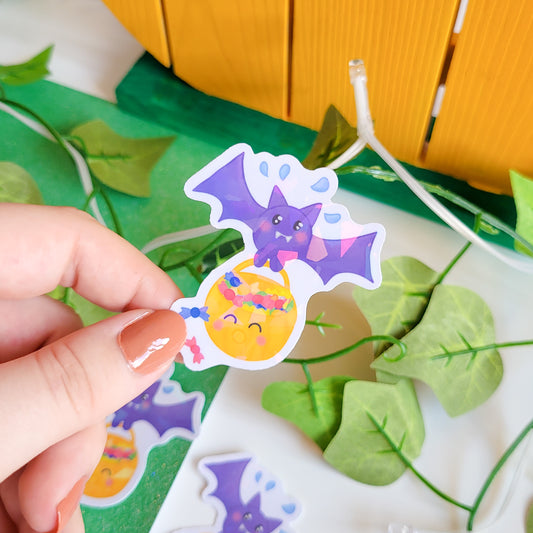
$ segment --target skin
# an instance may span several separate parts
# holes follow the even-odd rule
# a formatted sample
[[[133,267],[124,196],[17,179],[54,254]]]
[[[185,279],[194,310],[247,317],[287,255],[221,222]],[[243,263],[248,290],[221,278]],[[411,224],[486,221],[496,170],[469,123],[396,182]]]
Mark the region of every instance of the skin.
[[[53,531],[57,526],[57,507],[80,479],[91,474],[101,455],[105,441],[105,417],[138,395],[163,374],[172,361],[146,375],[133,372],[126,363],[117,341],[117,335],[128,324],[149,310],[168,309],[173,301],[182,296],[172,280],[135,248],[85,214],[71,208],[0,204],[0,436],[0,530],[4,533],[32,533]],[[96,304],[120,314],[85,329],[72,309],[44,295],[58,285],[69,287]],[[79,533],[84,531],[79,507],[61,530],[67,533]]]

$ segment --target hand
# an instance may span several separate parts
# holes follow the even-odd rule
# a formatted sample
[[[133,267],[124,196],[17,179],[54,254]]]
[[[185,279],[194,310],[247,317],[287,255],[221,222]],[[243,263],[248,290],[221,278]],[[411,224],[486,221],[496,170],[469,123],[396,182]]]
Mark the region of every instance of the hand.
[[[84,485],[101,456],[105,440],[104,418],[138,395],[162,375],[178,354],[185,337],[184,321],[179,315],[168,310],[172,302],[182,296],[172,280],[132,246],[85,214],[70,208],[0,204],[0,532],[5,533],[63,532],[79,533],[84,531],[79,505]],[[68,287],[100,306],[122,313],[83,329],[80,320],[69,307],[44,295],[58,285]]]

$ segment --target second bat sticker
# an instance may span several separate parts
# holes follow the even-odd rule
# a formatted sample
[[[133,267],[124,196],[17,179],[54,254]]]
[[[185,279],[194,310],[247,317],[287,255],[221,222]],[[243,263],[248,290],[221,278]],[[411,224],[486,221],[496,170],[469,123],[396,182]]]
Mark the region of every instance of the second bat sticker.
[[[217,228],[232,228],[241,232],[244,242],[244,250],[212,271],[202,283],[195,298],[180,298],[171,307],[186,320],[188,334],[182,353],[185,365],[192,370],[201,370],[220,364],[247,369],[262,369],[275,365],[288,355],[300,337],[305,323],[307,302],[314,293],[330,290],[342,282],[349,282],[370,289],[377,288],[381,282],[380,255],[386,232],[379,223],[360,225],[354,222],[345,206],[330,202],[338,187],[337,176],[331,169],[322,168],[310,171],[304,168],[296,158],[288,155],[276,156],[266,153],[255,154],[247,144],[239,144],[230,148],[189,179],[185,186],[185,193],[192,199],[205,202],[211,206],[210,223]]]

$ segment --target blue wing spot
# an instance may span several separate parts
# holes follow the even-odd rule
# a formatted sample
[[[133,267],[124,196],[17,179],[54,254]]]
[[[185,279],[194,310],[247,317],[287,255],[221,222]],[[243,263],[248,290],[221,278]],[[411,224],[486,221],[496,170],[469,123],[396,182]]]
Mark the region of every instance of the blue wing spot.
[[[260,163],[259,169],[261,173],[262,174],[266,177],[268,177],[268,165],[265,160]]]
[[[324,192],[328,190],[330,185],[329,180],[325,177],[323,177],[310,187],[312,188],[311,189],[317,192]]]
[[[285,180],[290,172],[290,166],[287,164],[285,164],[281,166],[279,170],[279,175],[282,180]]]
[[[171,385],[167,385],[162,388],[162,391],[167,394],[171,393],[174,389],[175,388]]]
[[[276,483],[275,481],[270,481],[266,483],[265,488],[267,491],[271,490],[275,487]]]
[[[296,509],[296,505],[292,503],[288,504],[286,504],[282,505],[282,508],[285,513],[290,514],[294,513]]]
[[[255,474],[255,478],[256,482],[259,482],[262,477],[262,473],[263,472],[259,471]]]
[[[327,223],[334,224],[340,221],[341,217],[341,215],[337,213],[324,213],[324,217]]]

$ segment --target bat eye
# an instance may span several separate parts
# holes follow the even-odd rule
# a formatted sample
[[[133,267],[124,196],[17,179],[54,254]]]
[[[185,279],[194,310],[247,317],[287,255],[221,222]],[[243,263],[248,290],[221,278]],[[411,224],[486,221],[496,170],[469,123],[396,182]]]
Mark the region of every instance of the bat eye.
[[[262,525],[257,525],[255,529],[255,533],[263,533],[264,529]]]
[[[293,228],[295,231],[299,231],[303,227],[303,223],[299,220],[294,223]]]
[[[283,216],[279,214],[275,214],[272,219],[272,223],[275,225],[277,225],[281,223],[283,219]]]
[[[248,512],[244,514],[243,517],[244,520],[250,520],[252,518],[252,514],[249,512]]]

